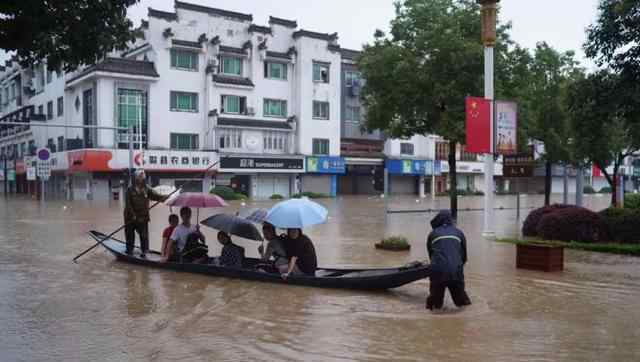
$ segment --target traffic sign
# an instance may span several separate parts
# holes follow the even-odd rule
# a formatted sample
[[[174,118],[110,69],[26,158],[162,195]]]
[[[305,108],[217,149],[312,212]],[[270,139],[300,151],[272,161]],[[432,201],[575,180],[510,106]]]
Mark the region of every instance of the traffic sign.
[[[36,152],[36,154],[38,158],[38,160],[43,161],[47,161],[50,159],[51,153],[49,149],[47,148],[39,148]]]
[[[511,155],[504,155],[503,172],[503,176],[508,178],[531,177],[533,176],[535,165],[535,161],[533,153],[526,153]]]
[[[36,179],[36,168],[34,167],[27,167],[26,170],[27,180],[30,181],[35,181]]]
[[[48,180],[50,178],[51,172],[51,166],[49,161],[38,161],[37,164],[37,176],[44,180]]]

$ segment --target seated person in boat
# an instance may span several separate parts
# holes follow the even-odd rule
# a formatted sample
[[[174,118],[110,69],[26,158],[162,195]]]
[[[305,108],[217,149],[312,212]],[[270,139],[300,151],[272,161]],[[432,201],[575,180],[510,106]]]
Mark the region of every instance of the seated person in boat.
[[[213,264],[219,266],[229,267],[236,268],[242,268],[244,259],[245,252],[244,248],[234,244],[233,243],[230,235],[223,231],[219,231],[217,238],[219,242],[223,246],[220,257],[213,258]]]
[[[185,252],[185,248],[191,234],[195,235],[191,239],[195,239],[202,242],[203,244],[206,242],[203,234],[199,230],[198,225],[192,225],[191,220],[192,210],[188,207],[182,207],[180,210],[180,216],[182,221],[173,231],[170,238],[170,242],[167,247],[171,252],[169,259],[173,261],[181,261]]]
[[[289,262],[284,245],[284,238],[277,235],[274,225],[264,221],[262,228],[264,239],[268,241],[266,249],[264,251],[262,244],[258,249],[263,262],[272,263],[278,273],[285,273],[288,269]]]
[[[282,278],[286,280],[289,275],[297,275],[314,276],[317,268],[317,258],[313,244],[309,238],[303,234],[301,229],[294,228],[292,229],[288,229],[284,244],[289,258],[289,264],[287,270],[283,273],[281,273]]]
[[[171,253],[171,251],[169,247],[170,243],[170,238],[172,234],[174,229],[176,228],[179,223],[179,217],[175,214],[170,214],[168,220],[169,226],[164,229],[162,236],[161,260],[163,262],[167,261]]]

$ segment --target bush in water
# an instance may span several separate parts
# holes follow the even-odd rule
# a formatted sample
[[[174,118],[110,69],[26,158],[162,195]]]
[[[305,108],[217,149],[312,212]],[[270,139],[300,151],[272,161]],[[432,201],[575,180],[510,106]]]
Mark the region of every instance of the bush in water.
[[[599,213],[602,218],[611,241],[623,243],[631,243],[636,244],[640,243],[640,209],[614,208],[608,208]]]
[[[596,192],[594,188],[592,186],[588,185],[583,188],[584,195],[585,194],[595,194]]]
[[[595,242],[608,240],[607,230],[602,218],[599,214],[584,208],[574,207],[570,207],[557,210],[546,214],[541,218],[537,228],[537,232],[538,236],[546,240],[574,241],[583,242]]]
[[[629,209],[640,210],[640,194],[625,194],[624,201],[624,207],[625,209]]]
[[[295,198],[307,197],[311,199],[327,198],[331,197],[329,195],[321,193],[309,192],[304,192],[296,194],[295,194],[290,197]]]
[[[399,251],[402,250],[409,250],[411,246],[406,238],[402,236],[391,236],[381,240],[380,242],[375,244],[375,247],[379,249]]]
[[[278,194],[274,194],[270,196],[270,199],[273,200],[281,200],[285,198],[282,195]]]
[[[234,192],[234,190],[229,187],[225,186],[217,186],[212,189],[211,189],[210,193],[215,194],[223,199],[228,201],[233,200],[245,200],[247,197],[243,194]]]
[[[574,207],[570,205],[558,204],[554,204],[536,209],[530,212],[523,223],[522,232],[523,236],[538,236],[537,232],[537,228],[540,221],[543,216],[549,213],[562,209],[572,207]]]

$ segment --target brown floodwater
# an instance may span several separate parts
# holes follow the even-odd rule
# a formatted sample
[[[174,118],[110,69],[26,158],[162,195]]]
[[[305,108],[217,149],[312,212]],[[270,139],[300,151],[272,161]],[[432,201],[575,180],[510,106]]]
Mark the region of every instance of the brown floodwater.
[[[0,361],[183,361],[339,361],[360,360],[383,361],[640,361],[640,258],[572,251],[566,251],[564,273],[545,273],[515,269],[515,246],[497,243],[481,237],[482,217],[482,198],[462,198],[459,220],[459,226],[468,234],[469,260],[466,270],[468,290],[474,305],[458,311],[447,296],[444,312],[432,313],[423,309],[428,283],[425,279],[385,293],[317,289],[235,280],[148,269],[115,262],[114,257],[100,247],[73,264],[71,258],[92,244],[85,233],[92,228],[108,232],[121,225],[121,206],[117,203],[49,202],[43,210],[38,203],[24,198],[0,199]],[[385,219],[383,199],[371,197],[342,197],[321,202],[329,208],[329,222],[306,230],[315,243],[320,266],[392,266],[426,258],[425,238],[430,229],[427,222],[434,214],[416,213],[391,214]],[[497,236],[516,235],[519,229],[514,197],[497,197]],[[389,200],[391,210],[413,210],[448,207],[446,198],[418,200],[406,197]],[[411,240],[412,248],[408,254],[375,250],[372,244],[384,235],[403,234]],[[165,206],[152,210],[151,245],[157,250],[169,210]],[[586,205],[596,210],[607,205],[608,197],[589,197]],[[538,206],[543,202],[538,195],[522,198],[522,208]],[[239,240],[249,255],[257,255],[255,242]],[[270,203],[250,203],[228,207],[229,212]],[[208,240],[214,241],[215,232],[207,229]],[[219,252],[219,247],[210,241],[213,253]],[[215,211],[201,211],[200,218]]]

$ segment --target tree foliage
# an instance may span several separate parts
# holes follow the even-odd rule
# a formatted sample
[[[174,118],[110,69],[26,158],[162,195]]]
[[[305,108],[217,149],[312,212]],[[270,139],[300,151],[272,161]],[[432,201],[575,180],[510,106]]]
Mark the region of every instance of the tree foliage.
[[[107,1],[87,0],[43,1],[39,0],[2,0],[0,4],[0,48],[10,51],[16,51],[19,60],[26,66],[45,60],[50,70],[57,69],[62,65],[67,72],[83,64],[90,64],[114,49],[124,49],[127,42],[133,39],[132,23],[126,16],[127,8],[140,0],[111,0]]]
[[[585,48],[587,56],[595,60],[600,66],[607,65],[616,71],[622,73],[623,77],[635,80],[640,79],[640,2],[636,0],[600,0],[599,7],[599,16],[595,24],[591,25],[587,31],[588,36]]]

